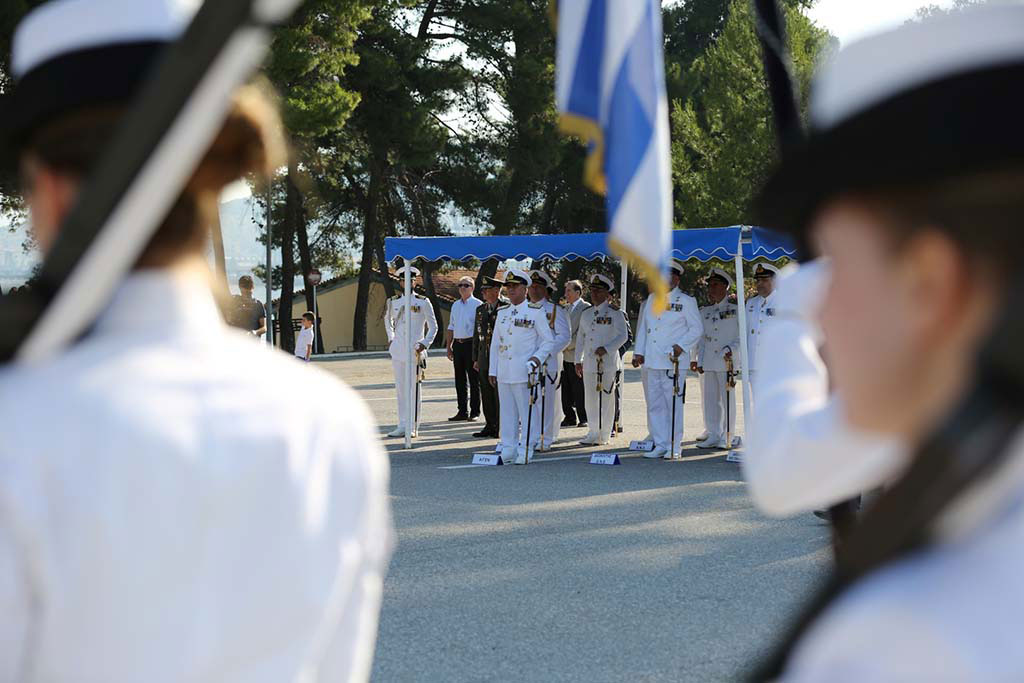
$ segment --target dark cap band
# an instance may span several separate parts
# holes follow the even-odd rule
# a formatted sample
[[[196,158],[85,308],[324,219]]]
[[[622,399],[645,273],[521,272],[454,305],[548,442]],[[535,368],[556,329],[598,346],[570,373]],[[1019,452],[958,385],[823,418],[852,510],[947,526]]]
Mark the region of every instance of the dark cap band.
[[[137,92],[168,44],[160,40],[110,45],[67,53],[44,63],[29,72],[15,84],[10,93],[0,98],[0,159],[7,168],[11,168],[35,131],[63,115],[92,108],[127,104]]]

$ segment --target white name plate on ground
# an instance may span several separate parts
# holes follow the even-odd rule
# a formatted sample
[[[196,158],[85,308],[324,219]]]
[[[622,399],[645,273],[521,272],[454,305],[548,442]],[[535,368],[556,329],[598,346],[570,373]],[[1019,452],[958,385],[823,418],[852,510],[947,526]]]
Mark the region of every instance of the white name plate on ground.
[[[499,466],[503,465],[502,457],[498,454],[490,453],[475,453],[473,459],[472,464],[476,465],[495,466]]]
[[[637,441],[635,440],[630,442],[629,449],[631,451],[644,451],[648,452],[653,451],[655,446],[654,442],[650,440],[646,441]]]
[[[601,454],[595,453],[591,455],[590,464],[599,465],[621,465],[618,454]]]
[[[726,458],[727,462],[738,463],[743,463],[743,452],[734,450],[730,451]]]

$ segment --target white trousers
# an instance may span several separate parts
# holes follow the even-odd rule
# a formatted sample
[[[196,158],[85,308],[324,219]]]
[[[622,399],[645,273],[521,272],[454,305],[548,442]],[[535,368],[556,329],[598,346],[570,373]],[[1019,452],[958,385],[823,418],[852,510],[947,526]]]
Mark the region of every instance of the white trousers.
[[[727,429],[735,437],[736,404],[736,394],[739,387],[735,387],[731,392],[726,392],[727,386],[727,373],[723,371],[705,372],[702,377],[703,387],[703,403],[705,418],[705,426],[711,440],[719,440],[725,437]],[[730,394],[729,403],[727,411],[727,393]],[[726,425],[726,413],[728,413],[729,425]]]
[[[408,418],[408,390],[415,390],[415,366],[413,369],[413,385],[407,388],[407,376],[408,366],[405,362],[392,358],[392,363],[396,387],[398,404],[399,426],[405,430],[411,422]],[[415,409],[417,415],[422,415],[421,409],[420,405],[422,401],[422,386]],[[411,431],[418,432],[419,421],[419,419]]]
[[[589,430],[584,440],[602,445],[609,443],[614,420],[614,391],[609,392],[614,385],[614,373],[604,373],[602,380],[602,389],[604,393],[599,396],[597,390],[597,373],[584,373],[583,378],[585,403],[587,412]]]
[[[669,449],[674,446],[672,452],[678,454],[683,437],[683,416],[685,402],[682,395],[686,375],[680,367],[679,387],[680,395],[672,397],[674,388],[672,370],[652,370],[645,367],[643,371],[649,391],[647,407],[648,428],[657,448]],[[672,437],[672,417],[673,398],[675,399],[675,443],[671,445]]]
[[[538,397],[534,407],[535,412],[533,425],[538,430],[537,434],[540,438],[540,417],[542,406],[544,411],[544,440],[540,447],[542,451],[549,449],[558,437],[560,430],[560,420],[556,420],[556,412],[560,412],[561,400],[561,389],[558,385],[561,372],[553,373],[549,372],[553,363],[549,362],[545,388],[546,396],[542,402],[541,398],[540,389],[538,389]],[[552,373],[556,379],[551,380]]]
[[[528,383],[505,383],[499,382],[498,387],[500,410],[500,423],[501,455],[504,460],[514,459],[519,454],[525,454],[527,448],[526,437],[528,416],[530,412],[529,400],[530,392]],[[530,447],[535,449],[540,437],[540,428],[535,414],[530,425]]]

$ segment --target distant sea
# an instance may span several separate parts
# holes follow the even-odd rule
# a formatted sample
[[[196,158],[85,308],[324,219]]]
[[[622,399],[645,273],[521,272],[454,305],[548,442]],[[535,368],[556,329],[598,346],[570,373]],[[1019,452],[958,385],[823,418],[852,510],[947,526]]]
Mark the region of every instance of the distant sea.
[[[225,262],[229,287],[233,293],[237,293],[237,280],[243,275],[251,275],[254,280],[256,296],[262,300],[265,296],[265,284],[253,274],[252,269],[266,261],[265,246],[257,240],[264,232],[262,213],[251,198],[247,197],[221,203],[220,213],[225,249]],[[12,233],[8,224],[0,224],[0,286],[5,294],[12,286],[21,286],[30,277],[40,258],[36,251],[26,252],[23,246],[27,238],[25,226],[17,226]],[[273,255],[275,265],[280,264],[280,251],[276,249]],[[295,289],[303,288],[302,277],[296,277]],[[212,265],[212,245],[207,254]],[[330,273],[324,272],[324,279],[330,277]],[[279,290],[274,290],[274,296],[279,296]]]

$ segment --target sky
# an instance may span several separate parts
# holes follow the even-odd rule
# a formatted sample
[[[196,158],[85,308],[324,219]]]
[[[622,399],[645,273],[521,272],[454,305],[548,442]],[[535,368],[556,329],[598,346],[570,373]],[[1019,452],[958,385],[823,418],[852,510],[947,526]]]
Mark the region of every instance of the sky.
[[[898,26],[913,16],[918,8],[933,4],[942,7],[949,7],[953,0],[818,0],[808,13],[811,19],[828,30],[839,39],[843,45],[864,36]]]

